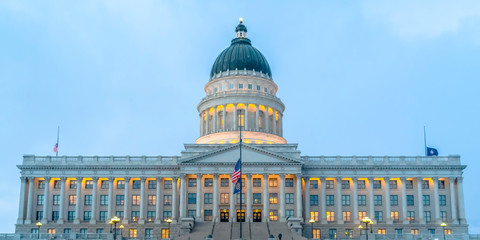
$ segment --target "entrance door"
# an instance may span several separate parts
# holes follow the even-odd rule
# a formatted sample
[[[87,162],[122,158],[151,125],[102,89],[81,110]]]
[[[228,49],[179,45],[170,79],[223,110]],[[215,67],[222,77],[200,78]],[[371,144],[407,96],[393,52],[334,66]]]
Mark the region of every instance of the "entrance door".
[[[222,209],[220,213],[220,221],[223,222],[228,222],[229,220],[229,210],[227,209]]]
[[[254,210],[253,211],[253,222],[261,222],[261,221],[262,215],[261,217],[262,211],[258,209]]]
[[[238,208],[237,213],[237,222],[245,222],[245,210],[241,209],[243,210],[239,210]]]

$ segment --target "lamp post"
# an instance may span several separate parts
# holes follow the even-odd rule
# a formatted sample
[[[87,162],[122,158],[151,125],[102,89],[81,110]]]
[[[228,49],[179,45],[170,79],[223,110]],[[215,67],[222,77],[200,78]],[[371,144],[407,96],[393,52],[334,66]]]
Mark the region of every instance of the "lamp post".
[[[366,217],[363,219],[362,218],[362,222],[365,223],[366,235],[366,240],[368,240],[368,224],[373,224],[373,222],[370,218]]]
[[[169,218],[165,220],[168,224],[168,239],[170,239],[170,224],[172,223],[172,219]]]
[[[360,237],[362,235],[363,227],[362,225],[358,225],[360,226],[358,227],[360,231]]]
[[[42,225],[42,223],[41,222],[37,222],[36,225],[38,229],[37,232],[37,239],[39,239],[40,233],[40,228]]]
[[[109,221],[110,227],[110,233],[112,233],[113,225],[113,221],[111,220]]]
[[[111,221],[114,225],[114,240],[116,240],[116,224],[120,222],[120,218],[119,218],[116,216],[114,216],[111,220]]]
[[[443,230],[443,234],[444,240],[446,239],[445,227],[448,225],[444,222],[443,221],[440,225],[442,226]]]
[[[313,225],[315,222],[315,220],[314,219],[310,219],[309,221],[311,225],[311,230],[312,228],[311,232],[312,234],[312,240],[314,237],[314,232]]]
[[[123,240],[123,233],[124,225],[122,225],[124,224],[120,225],[120,228],[119,226],[121,233],[121,239]]]

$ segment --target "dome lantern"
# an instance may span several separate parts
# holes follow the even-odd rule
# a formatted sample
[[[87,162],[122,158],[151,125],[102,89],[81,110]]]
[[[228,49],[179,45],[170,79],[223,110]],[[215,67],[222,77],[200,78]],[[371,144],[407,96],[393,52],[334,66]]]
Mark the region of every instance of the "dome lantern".
[[[247,29],[245,25],[243,23],[243,18],[238,19],[240,20],[240,21],[235,30],[236,34],[236,38],[246,38]]]

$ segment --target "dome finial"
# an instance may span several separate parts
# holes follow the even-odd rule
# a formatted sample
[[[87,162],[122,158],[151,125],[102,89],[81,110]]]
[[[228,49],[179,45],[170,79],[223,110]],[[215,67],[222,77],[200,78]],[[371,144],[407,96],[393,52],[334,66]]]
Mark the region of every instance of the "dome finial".
[[[243,23],[243,18],[241,16],[239,19],[240,23]]]
[[[246,38],[247,29],[245,25],[243,23],[243,19],[241,16],[239,20],[240,21],[235,30],[236,32],[236,38]]]

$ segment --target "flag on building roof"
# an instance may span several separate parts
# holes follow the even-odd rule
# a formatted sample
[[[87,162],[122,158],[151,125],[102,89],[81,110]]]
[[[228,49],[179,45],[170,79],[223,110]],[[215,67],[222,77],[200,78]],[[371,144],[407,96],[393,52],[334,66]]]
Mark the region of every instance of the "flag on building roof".
[[[53,149],[53,152],[57,153],[58,151],[58,143],[56,143]]]
[[[234,170],[232,174],[232,183],[235,184],[236,184],[239,179],[240,179],[241,173],[241,159],[239,159],[236,164]]]
[[[438,156],[438,152],[437,149],[433,148],[427,147],[427,156]]]

